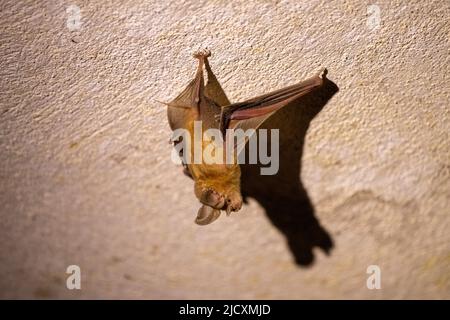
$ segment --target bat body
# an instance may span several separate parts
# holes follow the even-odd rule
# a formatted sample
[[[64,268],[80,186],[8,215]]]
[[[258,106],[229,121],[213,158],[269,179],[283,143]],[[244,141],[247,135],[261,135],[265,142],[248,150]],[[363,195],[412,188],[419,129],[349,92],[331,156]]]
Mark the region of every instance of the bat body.
[[[201,120],[201,128],[203,132],[209,129],[216,129],[221,133],[223,140],[227,139],[226,130],[231,129],[256,129],[269,117],[278,110],[298,98],[310,92],[323,84],[323,79],[326,73],[325,69],[318,75],[302,82],[243,102],[231,104],[217,79],[211,69],[208,60],[210,51],[203,51],[193,54],[199,61],[195,77],[181,93],[171,102],[167,103],[169,124],[172,130],[183,129],[188,131],[190,139],[188,151],[191,159],[195,158],[195,146],[199,146],[204,152],[208,147],[219,158],[223,156],[223,161],[219,163],[209,163],[206,159],[196,163],[195,161],[184,162],[184,172],[195,181],[194,190],[196,196],[202,204],[197,214],[196,223],[202,225],[208,224],[217,219],[222,211],[226,211],[227,215],[234,211],[240,210],[242,203],[242,198],[240,190],[240,167],[235,157],[228,164],[225,158],[227,143],[217,144],[201,135],[195,135],[195,123]],[[208,83],[204,83],[204,69],[206,69]],[[174,141],[175,146],[182,141]],[[179,155],[184,159],[186,154]]]

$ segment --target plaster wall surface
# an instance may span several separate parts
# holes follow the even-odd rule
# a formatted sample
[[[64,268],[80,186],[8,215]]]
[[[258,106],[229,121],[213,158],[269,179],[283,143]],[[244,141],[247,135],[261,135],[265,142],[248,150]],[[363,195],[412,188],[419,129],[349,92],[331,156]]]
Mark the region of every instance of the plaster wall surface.
[[[0,298],[243,298],[247,299],[362,298],[450,298],[450,168],[449,1],[248,1],[244,2],[214,1],[25,1],[4,0],[0,4]],[[323,241],[310,238],[319,234],[299,225],[299,234],[289,234],[296,244],[288,246],[284,227],[275,225],[277,210],[295,219],[296,211],[285,213],[282,204],[251,197],[240,212],[203,228],[192,223],[199,205],[193,194],[193,184],[170,159],[169,130],[165,108],[154,100],[172,100],[192,78],[196,65],[191,52],[206,47],[212,49],[211,65],[230,99],[235,102],[292,84],[313,75],[320,67],[328,67],[328,77],[339,89],[323,108],[297,131],[297,143],[282,145],[281,153],[295,150],[301,157],[280,165],[298,168],[295,178],[300,184]],[[302,105],[286,107],[270,120],[267,127],[296,126]],[[82,290],[66,289],[66,267],[74,264],[81,267]],[[369,290],[366,284],[370,264],[381,267],[381,290]],[[81,24],[75,22],[78,6]]]

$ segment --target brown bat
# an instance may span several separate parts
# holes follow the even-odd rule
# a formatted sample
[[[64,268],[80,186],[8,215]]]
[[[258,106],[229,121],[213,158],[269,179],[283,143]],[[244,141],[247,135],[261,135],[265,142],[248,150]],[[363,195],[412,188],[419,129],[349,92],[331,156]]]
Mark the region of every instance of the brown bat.
[[[165,103],[168,107],[168,120],[172,130],[185,129],[190,133],[190,146],[198,142],[203,150],[211,145],[211,141],[206,141],[202,136],[200,141],[194,141],[194,127],[196,121],[201,121],[201,127],[203,131],[210,129],[219,129],[225,142],[224,147],[214,145],[214,153],[226,150],[227,129],[257,129],[265,120],[282,107],[322,85],[326,73],[326,69],[313,77],[294,85],[238,103],[231,104],[217,79],[213,73],[208,61],[211,51],[205,50],[193,54],[199,61],[197,71],[194,78],[182,92],[171,102]],[[234,156],[232,163],[208,163],[203,160],[199,163],[183,162],[185,174],[191,177],[195,181],[194,191],[196,196],[202,204],[198,212],[195,222],[200,225],[205,225],[213,222],[220,216],[221,210],[226,211],[227,215],[234,211],[239,211],[243,203],[240,188],[241,169]],[[204,85],[204,67],[207,74],[207,83]],[[194,148],[190,147],[191,160],[194,158]],[[173,141],[175,146],[182,141],[181,140]],[[185,160],[186,154],[179,154]]]

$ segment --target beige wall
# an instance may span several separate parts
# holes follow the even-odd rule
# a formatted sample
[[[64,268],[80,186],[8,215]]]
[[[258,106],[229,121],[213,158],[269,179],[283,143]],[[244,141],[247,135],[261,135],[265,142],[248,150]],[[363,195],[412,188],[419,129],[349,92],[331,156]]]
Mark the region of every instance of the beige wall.
[[[374,13],[367,13],[368,1],[251,1],[240,4],[227,1],[187,1],[179,4],[147,1],[24,1],[4,0],[0,5],[0,80],[1,84],[0,115],[0,298],[428,298],[450,298],[449,198],[450,194],[449,35],[450,1],[379,1],[381,28],[373,28]],[[249,201],[239,213],[202,228],[193,223],[198,204],[192,192],[193,185],[169,159],[171,149],[165,108],[154,101],[174,98],[192,76],[196,65],[190,53],[206,46],[212,50],[211,64],[232,102],[288,85],[314,74],[321,67],[328,67],[330,80],[340,89],[326,104],[327,92],[289,107],[275,115],[265,127],[281,127],[282,162],[279,176],[258,178],[254,168],[244,168],[243,187]],[[66,266],[73,264],[81,266],[82,291],[70,291],[65,288]],[[382,289],[367,290],[367,266],[379,265],[382,273]],[[66,8],[73,3],[81,8],[81,28],[71,32]]]

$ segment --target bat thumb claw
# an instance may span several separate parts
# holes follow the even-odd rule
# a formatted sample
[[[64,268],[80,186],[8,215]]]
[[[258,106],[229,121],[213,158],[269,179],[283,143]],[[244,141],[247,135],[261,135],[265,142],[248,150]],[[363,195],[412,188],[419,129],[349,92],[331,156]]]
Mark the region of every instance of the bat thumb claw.
[[[329,71],[325,68],[324,68],[318,73],[318,77],[322,79],[326,78],[326,76],[328,72]]]

